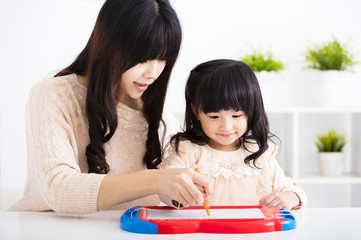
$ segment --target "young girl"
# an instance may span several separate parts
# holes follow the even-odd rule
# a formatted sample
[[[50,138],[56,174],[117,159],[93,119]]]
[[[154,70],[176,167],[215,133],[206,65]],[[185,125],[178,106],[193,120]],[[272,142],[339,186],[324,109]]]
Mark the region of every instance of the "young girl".
[[[214,188],[214,192],[209,199],[209,205],[271,205],[287,209],[291,209],[306,203],[306,196],[303,190],[285,175],[275,158],[277,147],[269,140],[273,136],[269,131],[268,121],[264,108],[261,93],[256,76],[249,66],[242,62],[230,60],[215,60],[200,64],[191,71],[186,87],[185,95],[186,99],[185,126],[185,131],[178,133],[171,138],[171,144],[164,156],[165,160],[161,165],[169,168],[184,167],[193,169],[198,166],[200,173],[208,177]],[[171,199],[160,196],[167,205],[172,205]]]
[[[195,185],[200,185],[209,190],[209,183],[204,176],[186,169],[173,169],[155,170],[161,161],[162,146],[167,136],[178,131],[179,125],[162,109],[171,72],[179,52],[181,41],[181,30],[177,15],[167,0],[107,0],[100,11],[94,28],[87,45],[72,64],[58,73],[55,77],[42,81],[31,90],[27,106],[27,123],[28,173],[24,196],[9,210],[18,211],[41,211],[52,210],[65,213],[89,213],[104,209],[124,209],[137,205],[160,205],[158,194],[164,195],[183,203],[203,203],[203,196]],[[181,196],[184,191],[191,192],[191,196],[185,202]]]

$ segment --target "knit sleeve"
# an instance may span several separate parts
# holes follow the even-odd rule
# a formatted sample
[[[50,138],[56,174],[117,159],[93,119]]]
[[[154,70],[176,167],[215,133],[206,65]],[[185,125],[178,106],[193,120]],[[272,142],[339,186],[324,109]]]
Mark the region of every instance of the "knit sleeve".
[[[29,181],[38,181],[45,200],[48,204],[49,208],[57,212],[68,213],[89,213],[97,211],[96,206],[99,187],[102,180],[105,175],[95,174],[81,173],[78,158],[77,140],[74,131],[74,127],[70,117],[73,106],[74,97],[69,96],[70,93],[57,90],[54,86],[50,86],[43,84],[33,88],[28,99],[26,115],[27,123],[27,136],[28,156],[29,160],[28,164],[28,168],[35,168],[35,177]]]

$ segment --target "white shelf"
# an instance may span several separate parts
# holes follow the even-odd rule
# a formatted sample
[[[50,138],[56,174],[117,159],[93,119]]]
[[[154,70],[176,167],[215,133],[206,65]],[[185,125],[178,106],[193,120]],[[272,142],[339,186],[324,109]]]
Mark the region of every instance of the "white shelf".
[[[350,174],[342,174],[341,176],[335,177],[323,177],[317,174],[303,174],[298,178],[294,179],[296,183],[301,184],[361,184],[361,176]]]
[[[305,188],[311,202],[312,206],[321,206],[326,202],[333,206],[360,207],[360,202],[361,194],[359,190],[361,186],[361,107],[339,107],[335,108],[327,107],[296,107],[294,108],[272,108],[266,109],[270,125],[270,130],[280,138],[282,143],[282,148],[277,157],[286,174],[295,180],[295,182]],[[317,134],[325,132],[329,129],[334,129],[346,135],[347,143],[344,149],[345,157],[343,164],[342,175],[338,177],[323,177],[318,174],[317,154],[317,150],[313,142]],[[334,197],[333,202],[329,201],[330,197]],[[335,192],[341,192],[336,197]]]
[[[266,111],[268,113],[361,113],[361,107],[294,107],[290,108],[290,107],[281,108],[275,107],[277,108],[267,108]]]

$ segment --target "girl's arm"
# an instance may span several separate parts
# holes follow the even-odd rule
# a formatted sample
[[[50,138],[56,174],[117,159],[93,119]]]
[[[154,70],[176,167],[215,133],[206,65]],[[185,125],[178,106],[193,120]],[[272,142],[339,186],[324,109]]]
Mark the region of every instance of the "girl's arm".
[[[285,210],[289,210],[294,208],[298,206],[301,202],[300,203],[300,199],[296,193],[292,191],[288,190],[286,191],[277,192],[267,195],[260,200],[260,204],[263,205],[267,205],[276,206],[280,208],[284,208]]]
[[[307,201],[307,198],[305,193],[300,186],[294,183],[293,180],[285,175],[283,170],[278,163],[274,156],[277,152],[276,150],[270,158],[268,164],[265,168],[269,169],[270,173],[269,177],[273,184],[273,193],[263,197],[260,201],[260,204],[264,205],[268,205],[277,206],[284,209],[289,210],[297,207],[300,205],[306,205]]]
[[[188,206],[194,204],[203,204],[203,195],[196,186],[197,185],[204,187],[207,195],[210,195],[210,186],[207,179],[193,170],[185,168],[168,168],[170,169],[152,170],[145,170],[123,175],[108,176],[104,177],[101,183],[98,196],[97,207],[98,210],[106,209],[114,205],[139,198],[154,194],[157,194],[171,200],[175,200],[185,206]]]

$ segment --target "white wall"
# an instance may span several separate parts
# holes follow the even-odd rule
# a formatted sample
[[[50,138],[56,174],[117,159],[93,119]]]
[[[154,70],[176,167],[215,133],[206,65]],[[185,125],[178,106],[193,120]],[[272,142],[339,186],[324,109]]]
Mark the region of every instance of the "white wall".
[[[174,109],[183,109],[183,91],[186,78],[193,67],[203,61],[218,58],[239,59],[244,53],[250,53],[253,48],[273,51],[275,57],[286,63],[287,71],[293,72],[295,77],[305,65],[303,56],[305,49],[313,43],[328,41],[333,35],[343,42],[347,42],[357,58],[361,61],[361,32],[358,25],[361,21],[361,3],[356,0],[276,0],[272,1],[264,0],[173,0],[172,2],[180,18],[184,36],[180,56],[173,72],[168,95],[167,104]],[[0,185],[4,187],[23,187],[26,175],[26,154],[24,120],[25,103],[30,88],[44,77],[68,65],[85,45],[103,1],[89,0],[20,0],[12,1],[0,0],[0,145]],[[356,73],[360,71],[360,64],[355,69]]]

